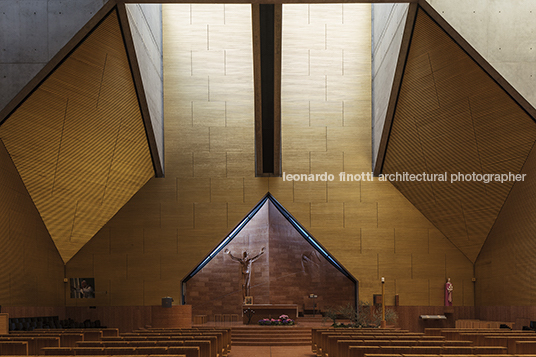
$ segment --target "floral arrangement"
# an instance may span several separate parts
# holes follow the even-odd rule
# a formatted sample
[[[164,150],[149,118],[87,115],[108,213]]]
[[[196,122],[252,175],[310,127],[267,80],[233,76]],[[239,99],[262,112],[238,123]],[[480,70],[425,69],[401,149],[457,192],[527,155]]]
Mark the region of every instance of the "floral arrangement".
[[[259,325],[263,325],[282,326],[287,326],[294,325],[295,323],[296,322],[288,317],[290,316],[282,314],[278,319],[267,319],[269,318],[262,319],[258,321]]]

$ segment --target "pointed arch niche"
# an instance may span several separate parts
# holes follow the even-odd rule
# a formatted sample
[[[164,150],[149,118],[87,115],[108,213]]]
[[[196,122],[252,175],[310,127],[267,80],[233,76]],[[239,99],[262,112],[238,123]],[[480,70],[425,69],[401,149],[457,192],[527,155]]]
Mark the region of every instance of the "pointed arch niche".
[[[317,312],[331,306],[336,307],[350,303],[356,306],[358,299],[358,281],[319,244],[289,213],[269,192],[219,245],[189,274],[182,281],[182,303],[191,305],[193,314],[211,315],[216,314],[242,314],[242,273],[240,264],[232,259],[226,251],[237,257],[241,257],[246,250],[250,256],[256,255],[265,247],[264,253],[252,264],[250,275],[251,295],[255,304],[297,304],[299,312],[306,312],[313,309],[313,299],[308,298],[311,293],[316,295]]]

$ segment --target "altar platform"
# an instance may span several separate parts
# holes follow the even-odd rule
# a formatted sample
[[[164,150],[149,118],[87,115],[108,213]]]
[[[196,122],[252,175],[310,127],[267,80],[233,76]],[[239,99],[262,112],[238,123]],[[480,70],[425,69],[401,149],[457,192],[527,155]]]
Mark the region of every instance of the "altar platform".
[[[243,305],[243,313],[242,320],[243,324],[248,324],[249,321],[256,322],[261,319],[278,319],[282,315],[286,315],[293,320],[298,321],[298,305],[294,304],[254,304],[250,305]],[[248,315],[247,311],[251,311],[251,319]]]
[[[258,319],[252,318],[250,325],[245,325],[241,319],[237,321],[232,321],[228,319],[223,319],[220,321],[215,322],[213,321],[208,321],[204,323],[200,324],[193,323],[191,327],[201,326],[208,327],[206,326],[215,327],[237,327],[260,328],[265,327],[258,324]],[[288,328],[299,327],[307,327],[312,328],[327,327],[331,326],[332,322],[330,319],[323,321],[323,316],[317,315],[314,317],[305,315],[305,317],[298,317],[296,320],[296,325],[292,326],[288,326]]]

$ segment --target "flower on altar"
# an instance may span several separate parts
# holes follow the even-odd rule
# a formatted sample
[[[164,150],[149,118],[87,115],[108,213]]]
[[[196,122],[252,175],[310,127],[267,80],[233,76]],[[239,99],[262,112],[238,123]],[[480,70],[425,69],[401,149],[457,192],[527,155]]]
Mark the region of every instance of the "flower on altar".
[[[258,323],[259,325],[263,325],[282,326],[280,325],[287,326],[294,325],[295,321],[291,319],[290,319],[288,315],[282,315],[277,319],[272,318],[270,319],[267,318],[259,320]]]

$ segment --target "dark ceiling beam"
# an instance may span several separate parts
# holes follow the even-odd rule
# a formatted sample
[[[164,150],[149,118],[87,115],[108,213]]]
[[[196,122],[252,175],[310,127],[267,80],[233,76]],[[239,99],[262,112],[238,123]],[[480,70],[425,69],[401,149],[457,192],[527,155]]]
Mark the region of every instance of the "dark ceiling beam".
[[[256,176],[281,176],[281,42],[282,20],[282,4],[252,4],[253,52],[255,119],[255,162]]]

